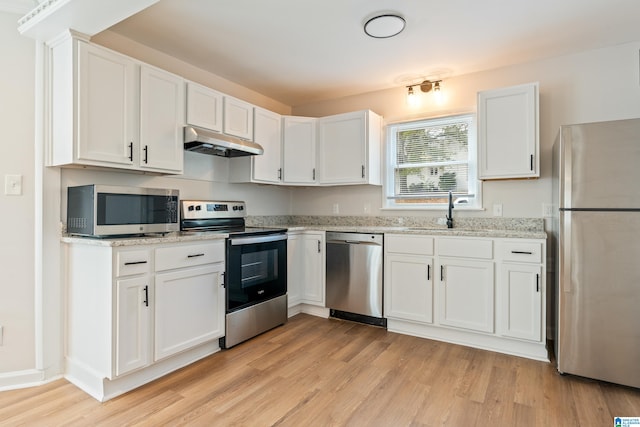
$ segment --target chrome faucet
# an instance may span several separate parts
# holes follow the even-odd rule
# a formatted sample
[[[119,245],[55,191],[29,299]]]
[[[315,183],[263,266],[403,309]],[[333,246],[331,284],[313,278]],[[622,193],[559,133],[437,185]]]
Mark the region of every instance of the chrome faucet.
[[[454,207],[453,202],[452,193],[453,192],[449,191],[448,196],[448,214],[446,218],[447,222],[447,228],[453,228],[453,222],[452,211]]]

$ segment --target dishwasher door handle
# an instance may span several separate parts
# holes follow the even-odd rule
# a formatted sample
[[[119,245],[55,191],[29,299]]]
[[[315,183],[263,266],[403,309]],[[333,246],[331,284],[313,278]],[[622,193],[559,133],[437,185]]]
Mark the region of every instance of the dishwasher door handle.
[[[329,244],[336,244],[351,245],[355,244],[360,245],[381,246],[381,244],[380,243],[365,241],[361,241],[341,240],[327,240],[326,243]]]

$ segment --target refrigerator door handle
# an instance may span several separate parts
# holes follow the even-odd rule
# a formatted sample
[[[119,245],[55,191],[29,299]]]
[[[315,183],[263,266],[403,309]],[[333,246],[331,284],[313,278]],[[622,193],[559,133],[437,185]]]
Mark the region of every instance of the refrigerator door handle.
[[[563,286],[563,291],[570,294],[572,290],[571,283],[572,276],[571,267],[572,234],[571,211],[562,211],[560,220],[562,223],[563,234],[559,237],[565,241],[562,246],[563,250],[559,255],[560,257],[559,268],[559,272]]]

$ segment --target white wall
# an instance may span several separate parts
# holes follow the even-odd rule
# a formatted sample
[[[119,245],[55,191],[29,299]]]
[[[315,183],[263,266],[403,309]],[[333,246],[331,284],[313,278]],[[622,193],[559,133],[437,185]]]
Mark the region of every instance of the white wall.
[[[0,378],[3,373],[32,369],[35,365],[34,258],[34,227],[35,223],[34,186],[35,161],[34,156],[34,96],[35,44],[33,40],[19,36],[16,30],[18,15],[0,12],[0,99],[0,127],[2,131],[2,141],[0,145],[0,182],[4,191],[4,176],[8,174],[23,175],[22,196],[10,196],[0,193],[0,216],[3,228],[0,243],[0,269],[2,276],[0,283],[0,325],[4,327],[3,343],[0,347]]]
[[[542,203],[551,203],[551,149],[560,125],[567,124],[640,117],[639,41],[618,46],[447,79],[442,82],[443,103],[437,104],[432,93],[423,95],[423,107],[413,110],[405,103],[406,89],[403,87],[307,105],[294,107],[293,114],[315,117],[363,109],[370,109],[384,116],[386,123],[476,110],[476,95],[478,91],[537,81],[540,83],[540,117],[541,179],[534,180],[486,181],[483,186],[483,204],[486,210],[481,212],[455,211],[456,216],[491,216],[493,203],[502,203],[504,217],[542,217]],[[423,211],[380,211],[384,201],[381,187],[365,186],[333,188],[303,188],[293,190],[293,214],[318,215],[331,215],[333,203],[339,203],[341,215],[365,215],[364,206],[369,203],[372,215],[409,215],[442,216],[443,212]]]
[[[63,221],[66,217],[66,187],[75,185],[94,184],[123,185],[156,188],[179,189],[181,199],[243,200],[247,202],[247,215],[277,215],[288,214],[291,208],[290,192],[288,188],[269,185],[245,184],[231,184],[227,183],[229,159],[202,154],[185,152],[185,172],[182,176],[156,175],[148,175],[111,171],[76,169],[63,169],[61,182],[62,194],[62,200],[60,217]]]

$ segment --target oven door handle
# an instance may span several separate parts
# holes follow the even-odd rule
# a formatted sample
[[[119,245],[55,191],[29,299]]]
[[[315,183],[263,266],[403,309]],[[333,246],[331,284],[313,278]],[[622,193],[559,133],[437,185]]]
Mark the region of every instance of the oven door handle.
[[[230,238],[229,241],[232,246],[236,246],[243,245],[261,243],[266,243],[287,240],[287,234],[277,234],[275,235],[253,236],[248,237],[244,237]]]

